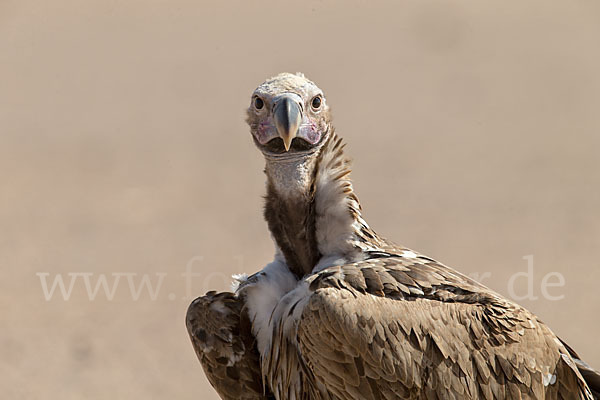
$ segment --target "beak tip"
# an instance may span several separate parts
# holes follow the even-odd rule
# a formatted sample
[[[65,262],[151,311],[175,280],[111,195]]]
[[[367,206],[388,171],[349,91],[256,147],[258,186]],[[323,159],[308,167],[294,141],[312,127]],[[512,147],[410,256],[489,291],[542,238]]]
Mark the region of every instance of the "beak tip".
[[[286,95],[276,103],[274,107],[274,119],[276,128],[280,137],[282,138],[284,146],[286,152],[290,150],[292,141],[296,136],[301,122],[302,116],[301,108],[297,101],[290,96]]]

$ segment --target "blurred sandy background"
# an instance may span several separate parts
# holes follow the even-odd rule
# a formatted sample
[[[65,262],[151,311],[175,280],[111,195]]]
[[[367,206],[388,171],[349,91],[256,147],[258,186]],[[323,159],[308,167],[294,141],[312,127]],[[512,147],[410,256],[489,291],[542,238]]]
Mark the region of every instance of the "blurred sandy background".
[[[272,258],[272,246],[262,217],[263,161],[251,142],[243,116],[253,89],[265,78],[281,71],[303,71],[324,89],[333,108],[338,132],[344,136],[355,162],[355,184],[369,221],[379,232],[468,273],[491,273],[483,282],[507,296],[510,276],[528,270],[524,256],[534,255],[533,299],[519,301],[535,312],[594,366],[599,367],[600,263],[600,4],[596,1],[479,1],[316,2],[80,1],[0,1],[0,396],[15,399],[216,399],[189,344],[183,321],[189,300],[182,275],[191,259],[193,271],[204,276],[191,279],[194,297],[211,288],[226,289],[229,273],[256,271]],[[111,301],[101,292],[91,301],[79,277],[67,302],[58,291],[46,302],[38,273],[58,274],[93,273],[91,283],[104,273],[111,283],[115,273],[148,274],[155,286],[160,272],[167,274],[154,301],[145,290],[135,302],[123,277]],[[540,286],[545,274],[556,271],[563,274],[566,286],[548,288],[560,301],[543,298]],[[516,294],[526,294],[527,281],[517,279]]]

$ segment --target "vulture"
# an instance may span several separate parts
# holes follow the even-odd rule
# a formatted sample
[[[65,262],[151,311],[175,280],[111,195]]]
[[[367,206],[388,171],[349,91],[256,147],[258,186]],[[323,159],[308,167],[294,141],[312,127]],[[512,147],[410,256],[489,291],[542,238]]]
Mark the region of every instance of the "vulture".
[[[581,360],[577,354],[530,311],[438,261],[383,238],[370,227],[361,214],[361,206],[349,176],[351,169],[342,141],[332,126],[330,109],[322,90],[301,74],[282,73],[265,81],[253,92],[246,116],[253,141],[265,158],[266,190],[264,216],[276,247],[273,261],[254,275],[236,275],[232,292],[210,292],[190,303],[185,321],[195,352],[209,380],[222,399],[333,400],[456,399],[597,399],[600,395],[600,374]]]

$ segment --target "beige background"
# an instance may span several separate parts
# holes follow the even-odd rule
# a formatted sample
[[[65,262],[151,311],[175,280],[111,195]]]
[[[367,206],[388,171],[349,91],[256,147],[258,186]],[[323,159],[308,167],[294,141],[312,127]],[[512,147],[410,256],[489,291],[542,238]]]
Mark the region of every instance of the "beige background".
[[[215,399],[189,344],[183,321],[188,301],[182,273],[187,263],[197,256],[191,290],[195,296],[210,288],[225,290],[229,273],[255,271],[271,259],[272,247],[261,214],[263,185],[262,158],[254,149],[243,119],[252,89],[265,78],[281,71],[303,71],[326,91],[338,127],[355,161],[355,184],[369,221],[380,233],[469,273],[492,273],[483,282],[509,296],[508,282],[512,274],[528,271],[524,256],[534,255],[533,294],[539,298],[519,301],[539,315],[591,363],[599,367],[600,195],[600,3],[596,1],[508,1],[283,2],[119,1],[52,1],[0,0],[0,396],[15,399]],[[147,273],[156,284],[156,273],[168,273],[154,302],[146,292],[133,301],[124,277],[111,302],[101,293],[91,302],[80,279],[67,302],[57,292],[49,302],[44,297],[38,272],[57,274],[88,272],[96,274]],[[565,287],[549,287],[549,294],[566,296],[557,302],[541,295],[543,275],[555,271],[564,275]],[[528,283],[520,277],[515,293],[525,294]]]

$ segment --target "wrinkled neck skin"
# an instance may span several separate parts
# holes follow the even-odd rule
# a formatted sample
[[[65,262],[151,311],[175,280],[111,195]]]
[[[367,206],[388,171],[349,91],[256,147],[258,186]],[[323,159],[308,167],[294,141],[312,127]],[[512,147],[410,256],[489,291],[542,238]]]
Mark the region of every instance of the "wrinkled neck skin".
[[[283,201],[285,201],[296,198],[307,198],[311,189],[311,185],[315,172],[316,157],[310,153],[305,154],[279,155],[265,155],[265,171],[268,180],[267,183],[273,190],[273,194]]]

